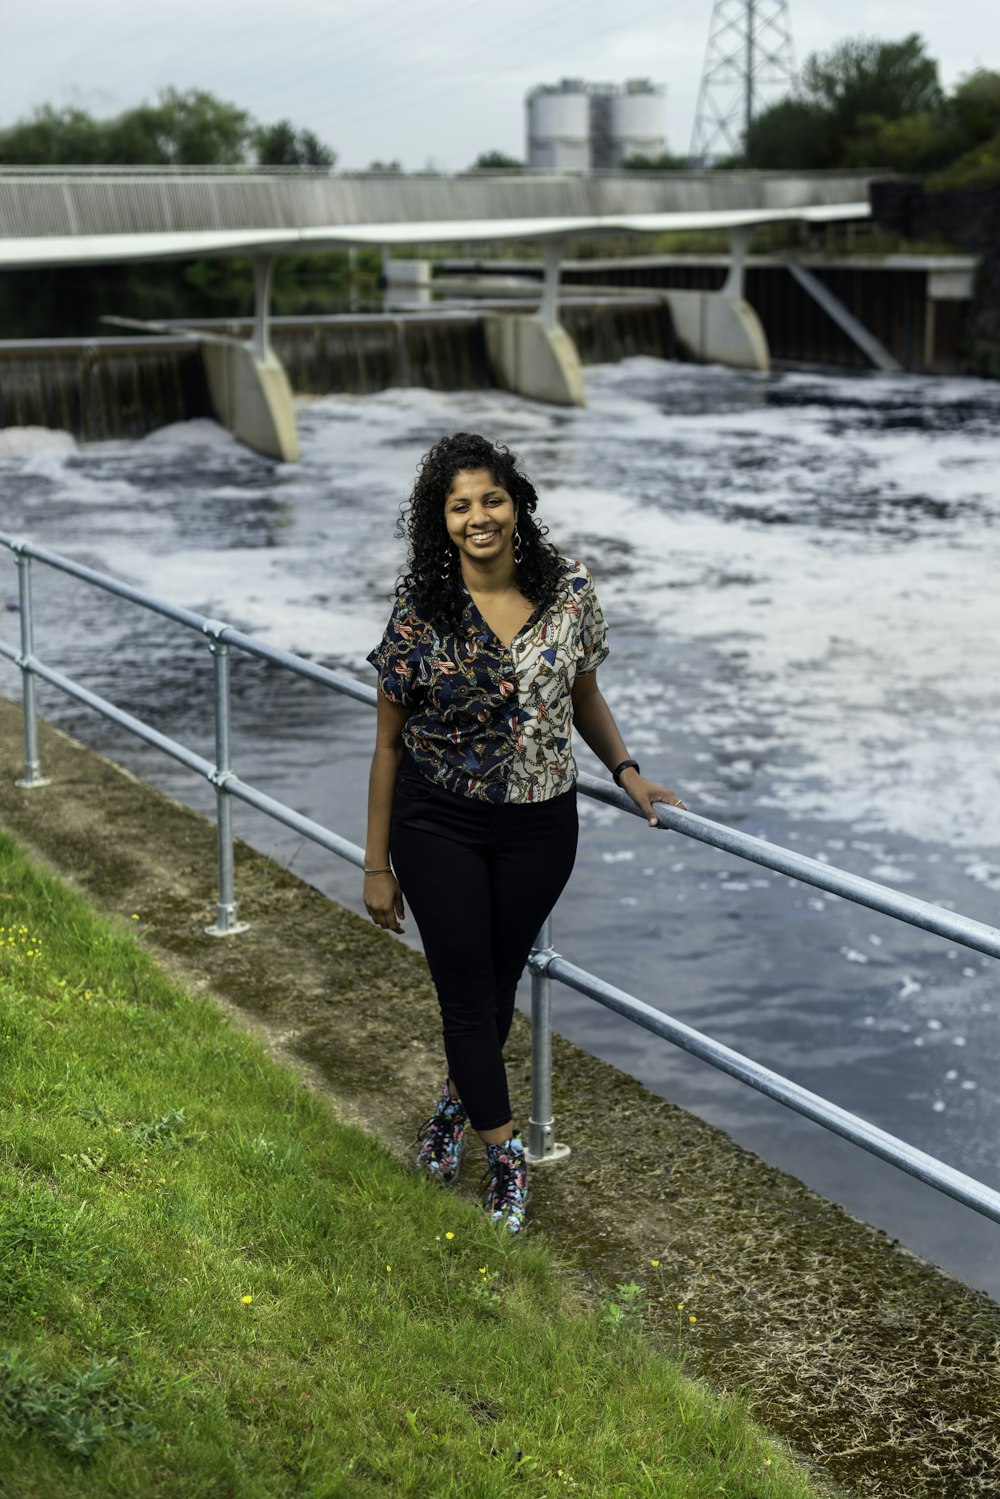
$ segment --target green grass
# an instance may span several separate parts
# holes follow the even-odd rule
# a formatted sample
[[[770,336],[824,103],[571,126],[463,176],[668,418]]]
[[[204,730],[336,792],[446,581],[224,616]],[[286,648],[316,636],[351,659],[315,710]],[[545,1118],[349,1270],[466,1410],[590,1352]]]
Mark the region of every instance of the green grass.
[[[805,1499],[817,1490],[749,1421],[738,1401],[713,1399],[657,1350],[642,1332],[642,1293],[627,1285],[595,1309],[574,1296],[543,1241],[505,1238],[478,1209],[407,1174],[376,1143],[336,1122],[330,1108],[203,999],[184,994],[147,956],[133,934],[101,920],[73,894],[29,865],[11,842],[0,836],[0,1487],[14,1499],[179,1496],[430,1496],[459,1499],[559,1495]]]

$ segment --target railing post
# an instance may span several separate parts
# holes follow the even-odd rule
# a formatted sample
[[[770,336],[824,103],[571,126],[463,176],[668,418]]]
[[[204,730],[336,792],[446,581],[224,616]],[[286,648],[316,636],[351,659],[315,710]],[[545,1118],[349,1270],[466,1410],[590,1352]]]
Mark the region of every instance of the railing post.
[[[551,983],[546,967],[555,955],[551,945],[551,917],[543,923],[529,957],[531,976],[532,1073],[532,1101],[528,1129],[527,1157],[529,1164],[536,1165],[564,1158],[570,1154],[570,1146],[555,1141],[555,1124],[552,1116],[551,997]]]
[[[216,633],[225,627],[211,620],[205,626],[213,659],[214,676],[215,770],[212,780],[216,791],[216,809],[218,864],[218,895],[216,924],[205,929],[206,934],[215,937],[231,936],[248,929],[248,923],[238,922],[235,892],[232,820],[232,804],[226,784],[231,777],[229,645]]]
[[[18,663],[21,671],[24,727],[24,775],[14,783],[22,789],[35,789],[49,785],[51,780],[42,776],[39,753],[36,705],[36,682],[30,666],[34,651],[31,577],[31,557],[18,549],[14,557],[18,570],[21,655]]]

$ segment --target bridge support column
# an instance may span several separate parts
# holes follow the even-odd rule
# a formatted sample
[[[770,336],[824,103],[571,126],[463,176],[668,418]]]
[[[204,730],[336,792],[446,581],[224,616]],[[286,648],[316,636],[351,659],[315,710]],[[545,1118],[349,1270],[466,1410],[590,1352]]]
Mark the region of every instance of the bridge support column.
[[[718,295],[728,298],[744,300],[744,282],[745,264],[753,233],[753,226],[739,226],[729,229],[730,255],[730,265],[726,280]]]
[[[664,293],[678,340],[689,357],[697,361],[765,371],[770,369],[770,355],[765,332],[755,311],[744,299],[744,281],[745,263],[753,231],[748,225],[730,229],[731,262],[726,280],[719,292],[670,290]]]
[[[483,318],[488,355],[497,381],[504,388],[531,398],[556,404],[582,406],[586,404],[581,364],[575,344],[558,320],[558,281],[562,247],[559,241],[545,241],[545,277],[540,307],[535,315],[513,314],[489,314]]]
[[[254,261],[255,306],[253,332],[248,343],[226,338],[202,339],[201,346],[212,402],[220,422],[251,449],[286,462],[298,462],[299,448],[291,388],[284,368],[272,349],[269,338],[269,313],[273,268],[272,256],[257,256]]]

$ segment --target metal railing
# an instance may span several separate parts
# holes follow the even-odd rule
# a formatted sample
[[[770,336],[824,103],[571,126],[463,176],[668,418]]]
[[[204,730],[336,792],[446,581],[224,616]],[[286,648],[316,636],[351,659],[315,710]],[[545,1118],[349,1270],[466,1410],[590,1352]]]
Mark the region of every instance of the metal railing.
[[[246,928],[238,920],[233,866],[232,798],[237,798],[357,866],[363,867],[363,849],[240,779],[231,765],[229,660],[232,647],[373,707],[375,688],[263,642],[219,621],[155,598],[127,584],[0,531],[0,545],[13,553],[19,576],[20,650],[0,639],[0,655],[15,663],[21,671],[24,709],[24,773],[16,784],[29,790],[47,785],[39,757],[35,681],[43,680],[199,774],[215,788],[218,868],[217,916],[208,934],[228,937]],[[213,662],[215,755],[214,763],[40,661],[34,654],[31,564],[34,560],[204,635]],[[532,1102],[528,1133],[529,1159],[541,1164],[569,1153],[556,1139],[551,1099],[551,984],[559,981],[996,1222],[1000,1222],[1000,1193],[610,984],[559,955],[552,946],[551,921],[547,919],[531,952]],[[1000,930],[679,808],[656,804],[659,825],[993,957],[1000,957]],[[642,815],[624,792],[605,781],[583,773],[577,784],[583,794],[638,817]]]

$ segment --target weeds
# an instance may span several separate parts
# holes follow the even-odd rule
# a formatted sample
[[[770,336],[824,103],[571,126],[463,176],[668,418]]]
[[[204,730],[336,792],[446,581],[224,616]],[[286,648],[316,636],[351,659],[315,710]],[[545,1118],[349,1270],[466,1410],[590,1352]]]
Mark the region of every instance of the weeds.
[[[602,1315],[602,1324],[615,1332],[641,1328],[646,1310],[647,1298],[644,1288],[634,1282],[619,1284],[616,1288],[618,1294],[605,1303]]]
[[[157,1436],[152,1426],[138,1418],[129,1401],[113,1388],[117,1362],[114,1357],[102,1360],[94,1356],[84,1368],[66,1370],[57,1375],[46,1374],[26,1359],[18,1347],[0,1350],[0,1426],[17,1439],[33,1431],[70,1457],[89,1459],[98,1445],[113,1437],[137,1441],[153,1441]]]

